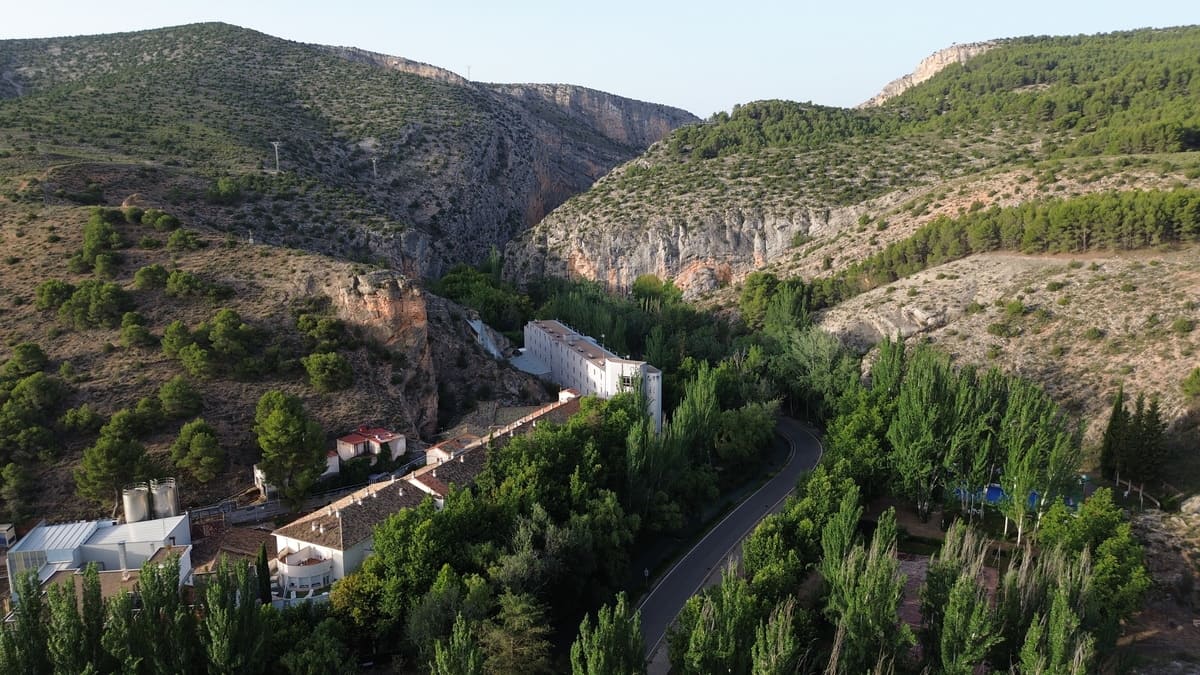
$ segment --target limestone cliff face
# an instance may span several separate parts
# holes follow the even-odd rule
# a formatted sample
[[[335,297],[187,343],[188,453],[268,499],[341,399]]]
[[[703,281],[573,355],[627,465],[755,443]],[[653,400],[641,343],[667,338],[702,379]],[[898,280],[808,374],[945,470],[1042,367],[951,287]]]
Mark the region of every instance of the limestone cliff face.
[[[592,220],[588,215],[559,216],[555,213],[507,247],[505,271],[513,280],[522,281],[544,276],[583,278],[601,282],[614,290],[628,289],[639,275],[650,274],[672,279],[690,296],[728,284],[790,250],[795,235],[824,236],[852,225],[862,210],[852,207],[837,209],[769,211],[740,208],[709,211],[687,217],[655,217],[645,221],[619,223]]]
[[[387,271],[380,271],[350,277],[325,289],[338,316],[400,356],[395,360],[393,387],[381,393],[398,401],[415,429],[428,439],[458,413],[466,411],[474,401],[486,398],[510,405],[540,400],[544,393],[539,381],[489,356],[480,344],[469,322],[479,316],[454,303],[424,291],[403,276]]]
[[[327,290],[333,306],[339,317],[350,325],[358,327],[374,339],[403,356],[404,394],[400,397],[408,419],[424,436],[436,431],[438,405],[437,388],[423,385],[437,381],[437,374],[434,367],[426,299],[422,291],[403,277],[389,272],[376,272],[351,278],[342,285]]]
[[[556,111],[598,132],[614,142],[631,147],[644,149],[663,138],[677,127],[698,122],[696,116],[677,108],[634,100],[583,87],[564,84],[491,84],[486,86],[493,91],[512,97],[536,112],[541,106],[550,105]]]
[[[313,45],[318,48],[327,50],[344,59],[388,69],[412,74],[454,84],[466,84],[467,80],[452,71],[401,57],[378,53],[353,47]]]
[[[962,63],[998,45],[999,40],[956,45],[940,50],[922,60],[912,72],[888,83],[877,95],[857,106],[860,108],[875,107],[913,87],[931,78],[947,66],[956,63]]]

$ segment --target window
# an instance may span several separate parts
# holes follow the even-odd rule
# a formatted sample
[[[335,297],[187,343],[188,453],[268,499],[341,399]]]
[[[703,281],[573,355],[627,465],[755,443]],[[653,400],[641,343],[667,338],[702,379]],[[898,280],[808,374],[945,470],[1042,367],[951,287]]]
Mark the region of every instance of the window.
[[[633,388],[633,377],[629,375],[622,375],[620,378],[620,386],[622,391],[629,390]]]

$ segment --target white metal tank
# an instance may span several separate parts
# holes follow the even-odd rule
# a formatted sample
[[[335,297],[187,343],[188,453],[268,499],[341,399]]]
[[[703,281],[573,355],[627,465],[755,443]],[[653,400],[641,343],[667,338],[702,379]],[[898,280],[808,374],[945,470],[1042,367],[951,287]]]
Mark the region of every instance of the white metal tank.
[[[179,511],[176,483],[174,478],[166,478],[159,480],[151,480],[149,488],[152,498],[153,515],[156,519],[177,516]]]
[[[146,483],[137,483],[125,488],[122,495],[123,506],[126,523],[132,523],[147,520],[150,514],[150,507],[149,500],[150,490]]]

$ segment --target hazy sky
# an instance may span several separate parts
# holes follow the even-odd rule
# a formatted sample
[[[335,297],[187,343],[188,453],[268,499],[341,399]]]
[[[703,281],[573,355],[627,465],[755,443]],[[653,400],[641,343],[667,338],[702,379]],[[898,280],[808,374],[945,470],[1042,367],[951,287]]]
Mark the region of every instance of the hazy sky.
[[[1200,3],[1190,0],[1008,0],[1004,2],[871,0],[679,2],[612,0],[607,2],[412,0],[377,1],[175,0],[37,0],[9,2],[0,22],[0,39],[117,32],[204,21],[224,21],[297,41],[354,46],[431,63],[486,82],[568,82],[627,96],[682,107],[702,117],[750,100],[781,98],[849,107],[871,96],[889,80],[910,71],[922,57],[953,43],[1034,34],[1071,34],[1200,23]]]

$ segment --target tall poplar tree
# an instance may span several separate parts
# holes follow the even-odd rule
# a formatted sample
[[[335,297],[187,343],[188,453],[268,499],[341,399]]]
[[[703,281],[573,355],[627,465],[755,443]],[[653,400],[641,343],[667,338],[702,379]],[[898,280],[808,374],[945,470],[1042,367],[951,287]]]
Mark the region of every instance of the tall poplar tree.
[[[645,647],[641,629],[640,612],[629,607],[624,593],[619,593],[615,607],[606,605],[599,610],[594,625],[587,615],[581,623],[578,636],[569,653],[573,675],[641,675],[645,673]]]

